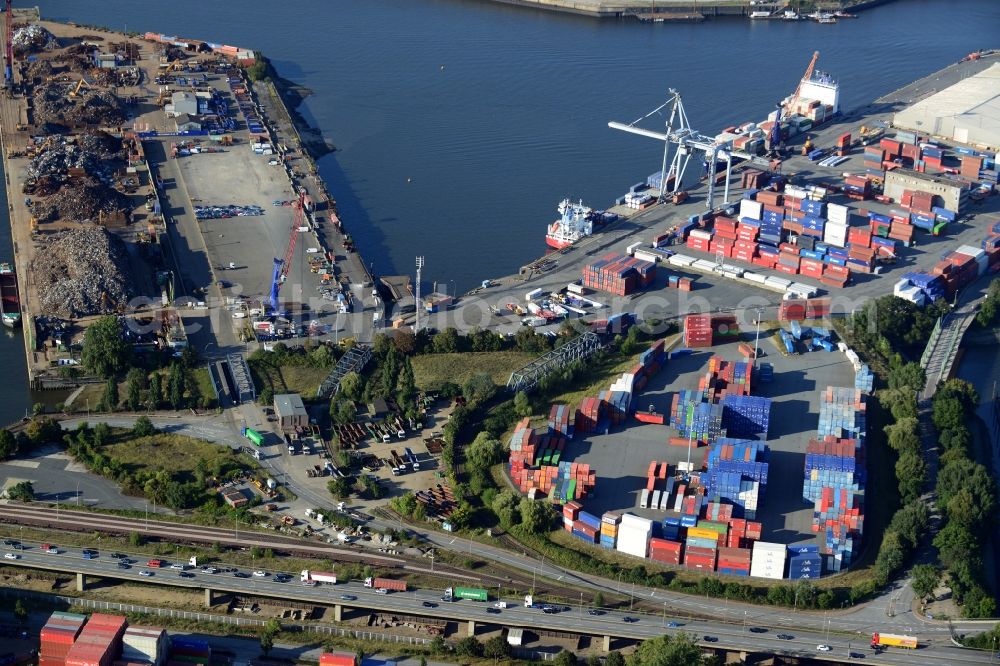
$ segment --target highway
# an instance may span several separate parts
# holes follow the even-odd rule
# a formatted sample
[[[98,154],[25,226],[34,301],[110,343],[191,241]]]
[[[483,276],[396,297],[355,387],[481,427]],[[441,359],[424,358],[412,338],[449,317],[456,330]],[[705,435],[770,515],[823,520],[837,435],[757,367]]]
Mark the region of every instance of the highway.
[[[81,550],[60,548],[59,554],[43,552],[39,543],[24,542],[22,550],[15,550],[12,543],[3,545],[4,565],[35,568],[136,582],[293,600],[297,602],[360,608],[496,626],[505,626],[641,640],[672,632],[687,632],[707,647],[756,651],[825,660],[833,662],[895,664],[908,666],[989,663],[989,654],[956,648],[944,637],[929,638],[918,632],[922,647],[915,652],[892,649],[876,654],[867,647],[868,631],[849,634],[837,633],[833,628],[825,631],[794,629],[777,631],[756,626],[747,611],[742,622],[730,624],[713,621],[690,620],[668,612],[667,605],[661,614],[609,610],[594,614],[585,606],[566,607],[559,613],[547,613],[538,608],[525,608],[521,600],[507,598],[508,608],[496,609],[493,602],[442,601],[442,590],[419,590],[382,595],[356,581],[310,587],[300,585],[298,572],[286,572],[291,578],[286,582],[275,582],[273,570],[265,577],[256,577],[244,569],[245,578],[235,577],[232,572],[209,574],[196,567],[189,570],[190,578],[181,577],[179,571],[167,568],[153,569],[143,566],[149,556],[124,554],[133,562],[128,569],[121,568],[108,552],[100,552],[95,559],[83,559]],[[865,654],[865,659],[850,659],[849,652]],[[830,645],[831,652],[818,652],[819,644]],[[778,639],[779,634],[791,635],[790,639]],[[153,576],[143,577],[141,571],[151,572]],[[15,554],[19,559],[6,559]]]

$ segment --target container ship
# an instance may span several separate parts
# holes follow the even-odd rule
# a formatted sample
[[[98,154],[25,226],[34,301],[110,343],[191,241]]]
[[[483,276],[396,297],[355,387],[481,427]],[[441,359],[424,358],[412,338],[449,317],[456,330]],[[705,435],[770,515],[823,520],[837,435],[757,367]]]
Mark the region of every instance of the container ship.
[[[19,325],[21,320],[21,312],[15,271],[9,263],[0,263],[0,301],[2,301],[2,323],[9,328],[13,328]]]

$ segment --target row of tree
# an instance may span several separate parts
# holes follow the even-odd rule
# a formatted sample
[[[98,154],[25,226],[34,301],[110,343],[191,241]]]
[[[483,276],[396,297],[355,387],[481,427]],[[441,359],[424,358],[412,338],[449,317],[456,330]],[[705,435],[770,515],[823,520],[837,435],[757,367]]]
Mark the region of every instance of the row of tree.
[[[594,655],[585,660],[580,660],[574,652],[563,650],[557,654],[552,663],[556,666],[574,666],[578,664],[587,664],[587,666],[629,666],[713,666],[723,663],[722,658],[707,654],[697,645],[695,636],[681,633],[674,635],[665,635],[645,640],[627,658],[617,651],[610,652],[602,658]],[[511,648],[503,636],[495,636],[483,642],[474,637],[464,638],[454,644],[454,653],[459,657],[495,659],[495,661],[510,660],[513,656]]]
[[[976,321],[982,328],[987,328],[993,325],[997,320],[998,315],[1000,315],[1000,277],[992,281],[988,289],[986,297],[978,309],[976,316]]]
[[[940,386],[933,400],[933,419],[942,451],[936,485],[938,506],[943,510],[944,525],[935,538],[940,563],[947,573],[954,600],[962,605],[963,616],[974,618],[994,617],[997,611],[995,600],[986,587],[983,578],[983,561],[981,555],[984,544],[981,535],[988,533],[996,506],[996,494],[993,481],[987,469],[970,457],[973,437],[967,425],[974,418],[974,411],[979,399],[974,387],[966,381],[953,379]]]

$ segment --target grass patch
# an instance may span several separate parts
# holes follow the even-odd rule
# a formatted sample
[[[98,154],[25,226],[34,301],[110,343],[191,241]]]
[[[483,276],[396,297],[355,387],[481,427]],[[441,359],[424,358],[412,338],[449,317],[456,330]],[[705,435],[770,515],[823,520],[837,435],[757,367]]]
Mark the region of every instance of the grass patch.
[[[234,466],[248,466],[247,460],[235,454],[227,447],[186,436],[174,434],[158,433],[150,436],[104,445],[101,452],[108,456],[119,460],[133,471],[148,469],[152,471],[165,470],[172,475],[179,474],[188,481],[193,480],[195,465],[200,460],[204,461],[209,469],[224,469]]]
[[[215,402],[215,393],[208,369],[207,367],[199,367],[190,371],[197,386],[199,395],[210,399]]]
[[[497,385],[506,385],[511,373],[519,369],[538,356],[538,354],[514,351],[500,351],[498,352],[475,352],[419,355],[411,358],[416,386],[424,390],[435,390],[446,382],[452,382],[460,385],[478,374],[487,373]]]
[[[331,368],[320,368],[307,365],[285,365],[278,368],[263,364],[253,364],[252,368],[257,384],[260,388],[270,387],[274,394],[291,393],[297,393],[307,398],[311,398],[315,396],[320,385],[331,372]]]

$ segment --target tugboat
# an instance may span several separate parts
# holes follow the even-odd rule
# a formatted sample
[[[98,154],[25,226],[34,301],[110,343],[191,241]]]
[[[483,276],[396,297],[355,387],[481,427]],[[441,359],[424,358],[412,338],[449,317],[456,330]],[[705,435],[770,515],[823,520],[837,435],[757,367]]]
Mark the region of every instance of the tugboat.
[[[549,246],[558,250],[569,246],[581,239],[593,233],[592,209],[583,205],[582,201],[577,204],[571,203],[569,199],[564,199],[559,205],[557,210],[562,217],[550,225],[546,237],[546,242]]]
[[[2,312],[2,319],[3,325],[9,328],[14,328],[20,325],[21,315],[16,276],[13,268],[9,263],[3,262],[0,266],[0,308]]]

